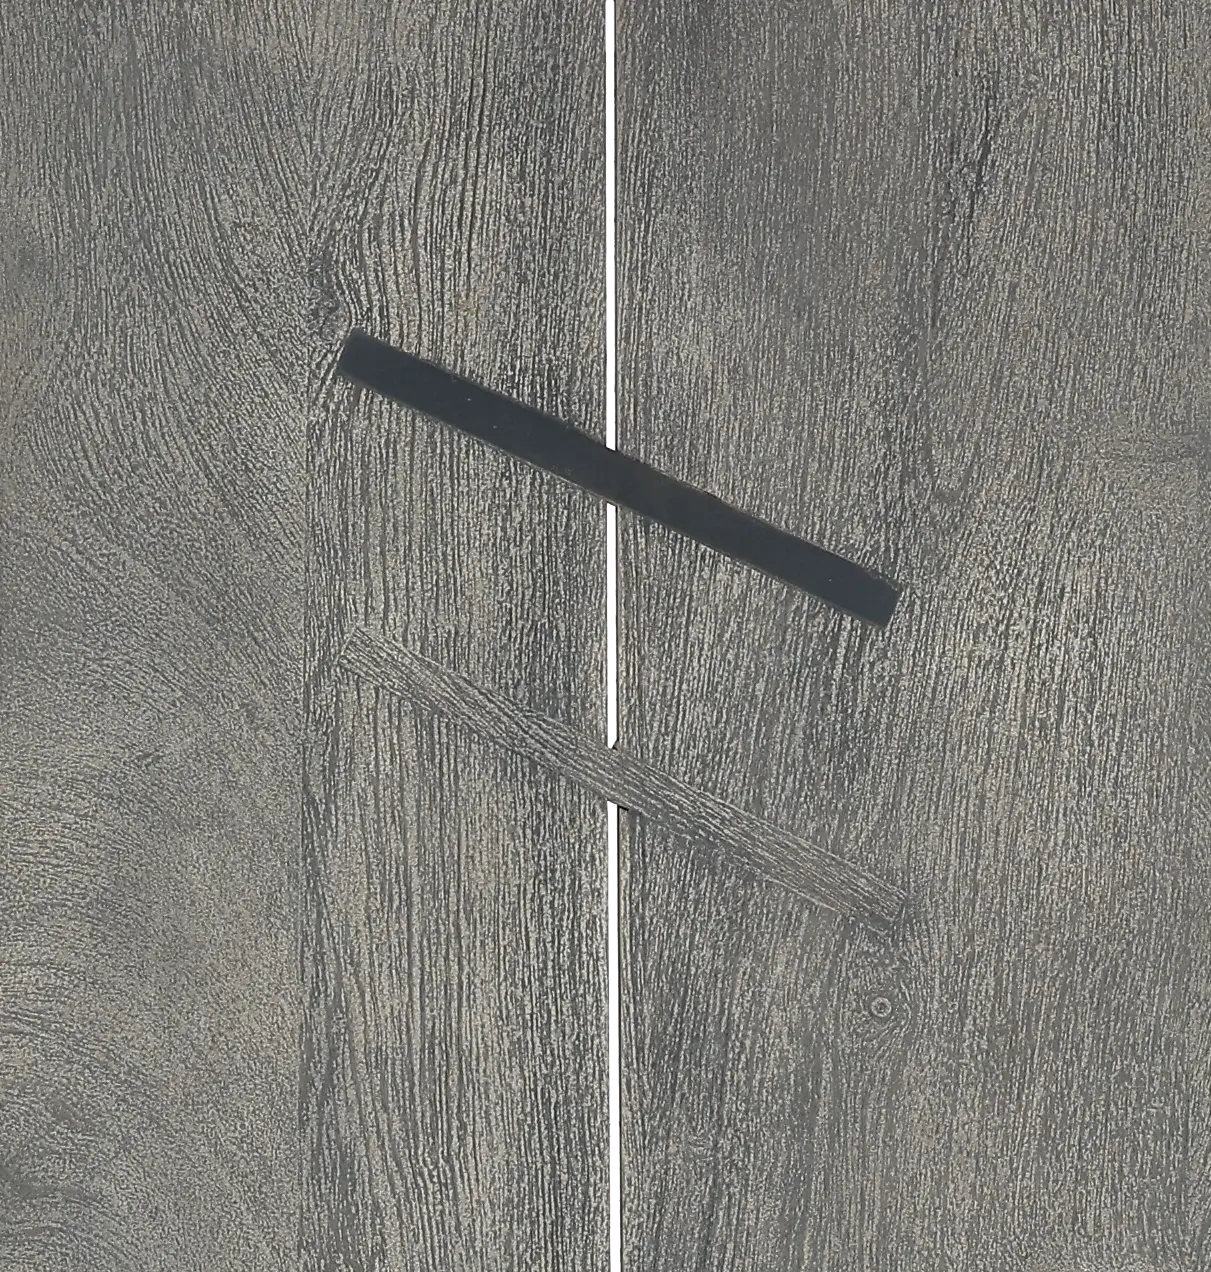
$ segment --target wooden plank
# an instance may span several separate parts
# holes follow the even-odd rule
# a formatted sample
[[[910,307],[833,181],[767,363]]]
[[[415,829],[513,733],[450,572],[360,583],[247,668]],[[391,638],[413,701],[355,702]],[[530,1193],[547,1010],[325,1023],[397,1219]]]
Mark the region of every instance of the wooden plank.
[[[374,688],[337,683],[335,660],[352,624],[363,623],[525,703],[595,733],[603,727],[604,526],[591,502],[500,456],[485,456],[429,420],[358,392],[332,375],[348,327],[359,325],[600,434],[602,390],[601,20],[595,7],[510,0],[493,6],[434,3],[383,12],[372,5],[323,4],[316,18],[314,339],[310,434],[310,535],[305,830],[303,1267],[318,1269],[564,1269],[605,1263],[605,817],[588,795],[532,764],[448,729]]]
[[[1183,1219],[1190,1267],[1205,1266],[1211,1259],[1211,942],[1206,939],[1207,916],[1211,913],[1211,588],[1211,574],[1195,568],[1191,581],[1189,681],[1183,710],[1174,730],[1176,748],[1185,753],[1188,769],[1183,791],[1182,827],[1182,913],[1179,920],[1181,969],[1186,982],[1178,998],[1185,1012],[1178,1073],[1185,1194]],[[1211,154],[1204,145],[1185,148],[1182,165],[1186,189],[1186,219],[1190,236],[1184,255],[1193,276],[1185,288],[1183,338],[1191,348],[1206,348],[1211,340],[1211,289],[1194,280],[1211,278],[1211,239],[1201,228],[1211,223]],[[1211,50],[1211,24],[1204,19],[1191,22],[1172,51],[1173,78],[1178,84],[1200,85]],[[1208,438],[1207,412],[1202,406],[1211,396],[1211,364],[1204,359],[1186,368],[1186,424],[1202,455]],[[1211,124],[1211,104],[1204,99],[1188,106],[1194,134],[1205,136]],[[1198,464],[1203,527],[1207,523],[1206,464]]]
[[[253,1270],[291,1267],[297,1243],[298,872],[304,366],[302,304],[307,16],[293,4],[58,8],[32,1],[6,7],[0,79],[0,291],[0,1076],[0,1267],[15,1269]]]
[[[981,4],[925,7],[692,4],[626,9],[620,33],[620,444],[635,455],[902,579],[907,589],[889,634],[874,637],[788,591],[622,517],[621,740],[645,759],[805,835],[907,890],[915,913],[895,937],[878,939],[714,868],[672,859],[642,826],[625,843],[627,1245],[632,1269],[1189,1268],[1205,1263],[1208,1051],[1199,1027],[1209,929],[1203,863],[1206,641],[1206,376],[1202,368],[1207,171],[1196,158],[1201,35],[1190,15],[1142,3],[1029,17]]]

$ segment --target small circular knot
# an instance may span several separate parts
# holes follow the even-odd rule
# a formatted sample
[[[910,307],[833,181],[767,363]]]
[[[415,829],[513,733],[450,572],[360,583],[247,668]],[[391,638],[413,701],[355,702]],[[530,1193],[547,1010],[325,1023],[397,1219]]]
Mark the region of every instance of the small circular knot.
[[[875,995],[868,1001],[868,1010],[873,1017],[878,1020],[886,1020],[891,1016],[893,1008],[889,998],[882,995]]]

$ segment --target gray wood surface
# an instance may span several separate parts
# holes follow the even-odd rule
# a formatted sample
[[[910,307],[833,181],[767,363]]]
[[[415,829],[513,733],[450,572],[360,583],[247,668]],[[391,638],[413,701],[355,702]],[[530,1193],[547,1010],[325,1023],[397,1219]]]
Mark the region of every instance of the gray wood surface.
[[[604,816],[576,789],[487,756],[374,701],[341,699],[339,729],[324,655],[346,605],[401,625],[433,650],[591,731],[601,726],[601,513],[512,469],[475,458],[329,384],[344,326],[355,317],[594,428],[601,398],[601,21],[587,7],[528,4],[94,6],[75,12],[28,0],[6,9],[0,66],[0,394],[0,1268],[17,1270],[594,1267],[604,1236]],[[341,772],[324,772],[326,745],[340,746]]]
[[[306,24],[294,5],[59,7],[33,1],[6,6],[0,48],[0,923],[0,1267],[7,1272],[255,1269],[274,1272],[292,1263],[297,1237],[299,743],[302,657],[306,218]]]
[[[643,823],[625,841],[626,1238],[630,1269],[1131,1271],[1205,1268],[1208,1258],[1207,850],[1207,303],[1206,30],[1197,6],[769,5],[678,0],[619,13],[621,447],[904,582],[908,592],[884,636],[624,515],[620,728],[628,749],[905,887],[913,913],[894,937],[881,940],[729,870],[671,856]]]
[[[605,1263],[604,819],[579,786],[334,672],[342,640],[358,622],[587,735],[602,726],[602,517],[592,500],[331,378],[340,337],[354,323],[591,430],[601,427],[601,13],[588,3],[103,6],[71,11],[25,0],[6,9],[0,80],[0,1261],[3,1271],[597,1269]],[[661,530],[622,518],[622,741],[646,762],[839,855],[909,894],[908,917],[884,937],[624,821],[626,1250],[629,1270],[1199,1272],[1211,1261],[1211,804],[1208,800],[1208,191],[1205,15],[1189,3],[1015,8],[666,1],[619,15],[621,442],[630,452],[909,585],[889,633],[869,630]]]
[[[318,335],[310,418],[305,880],[304,1269],[378,1270],[594,1268],[605,1263],[605,813],[587,793],[531,761],[507,755],[374,688],[336,677],[335,658],[355,621],[589,733],[604,730],[604,516],[590,498],[331,376],[340,339],[354,325],[597,432],[602,405],[602,25],[596,7],[514,0],[502,5],[422,5],[333,9],[321,24],[336,33],[318,54],[317,237],[311,270]]]

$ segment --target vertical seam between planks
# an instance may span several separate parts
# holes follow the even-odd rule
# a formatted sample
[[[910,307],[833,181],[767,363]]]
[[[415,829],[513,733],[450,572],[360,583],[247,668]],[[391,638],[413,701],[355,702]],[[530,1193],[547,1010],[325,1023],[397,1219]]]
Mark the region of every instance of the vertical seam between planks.
[[[621,1272],[622,1262],[622,1035],[618,988],[618,808],[612,804],[605,809],[605,1030],[607,1056],[605,1106],[608,1147],[608,1272]],[[614,37],[614,0],[604,0],[605,35],[604,170],[604,205],[603,232],[605,309],[603,326],[605,446],[617,447],[617,347],[618,323],[614,234],[617,182],[616,163]],[[618,744],[618,509],[611,503],[605,509],[605,739],[610,746]]]

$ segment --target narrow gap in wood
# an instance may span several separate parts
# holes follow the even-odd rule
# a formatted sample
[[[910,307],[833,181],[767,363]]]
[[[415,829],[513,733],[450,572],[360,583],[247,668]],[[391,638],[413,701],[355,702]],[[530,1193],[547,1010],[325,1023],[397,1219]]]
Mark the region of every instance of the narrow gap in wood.
[[[618,736],[619,691],[618,686],[618,595],[617,591],[618,571],[617,553],[618,549],[617,506],[609,503],[605,509],[606,543],[606,593],[605,614],[606,638],[606,745],[612,748],[617,744]]]
[[[607,868],[607,976],[608,1255],[609,1272],[622,1272],[622,1177],[620,901],[619,812],[617,804],[608,800],[606,838]],[[616,262],[615,233],[616,158],[615,149],[615,8],[613,0],[604,0],[604,155],[605,443],[609,450],[617,449],[616,378]],[[617,506],[609,502],[606,507],[606,739],[608,748],[616,747],[618,735],[618,683]]]
[[[607,801],[607,897],[608,1127],[609,1131],[608,1150],[609,1262],[610,1272],[622,1272],[622,1129],[621,1086],[621,1017],[619,819],[618,804]]]

